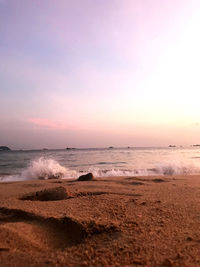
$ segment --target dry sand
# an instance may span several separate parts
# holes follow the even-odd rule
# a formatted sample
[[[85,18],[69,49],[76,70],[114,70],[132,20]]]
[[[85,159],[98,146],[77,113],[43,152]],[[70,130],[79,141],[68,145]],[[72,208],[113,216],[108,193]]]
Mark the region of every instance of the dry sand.
[[[200,176],[172,176],[170,177],[124,177],[102,178],[86,182],[73,182],[63,180],[31,181],[12,183],[0,183],[0,266],[7,266],[144,266],[200,266]]]

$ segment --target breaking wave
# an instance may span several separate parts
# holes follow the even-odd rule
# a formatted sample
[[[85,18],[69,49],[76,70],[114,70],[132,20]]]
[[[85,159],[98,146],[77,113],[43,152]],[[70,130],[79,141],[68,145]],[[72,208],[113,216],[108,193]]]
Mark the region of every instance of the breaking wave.
[[[164,164],[154,168],[144,169],[123,170],[113,168],[113,169],[106,170],[102,170],[97,168],[90,168],[89,167],[88,172],[92,172],[94,176],[98,177],[102,177],[121,176],[148,176],[157,175],[155,176],[162,175],[191,175],[200,174],[200,166],[196,166],[192,165],[185,166],[169,164],[164,165]]]
[[[92,172],[95,177],[100,177],[123,176],[138,176],[167,175],[200,174],[200,164],[189,162],[173,162],[171,161],[160,164],[152,168],[124,169],[111,168],[105,169],[97,167],[92,167],[88,163],[88,168],[81,170],[73,170],[65,167],[61,165],[55,160],[51,158],[40,157],[39,159],[33,160],[27,168],[19,175],[9,175],[0,177],[0,181],[6,181],[8,182],[13,181],[17,181],[39,179],[54,179],[58,178],[67,179],[75,179],[82,175],[87,173]]]
[[[62,166],[56,161],[54,159],[41,157],[37,160],[34,160],[28,168],[22,172],[21,177],[22,177],[26,180],[27,179],[51,179],[67,177],[72,178],[76,177],[77,174],[76,171],[70,170],[69,169]]]
[[[35,160],[33,160],[27,168],[19,175],[10,175],[4,176],[0,178],[0,181],[4,181],[8,182],[13,181],[21,181],[26,180],[41,179],[45,180],[45,179],[72,178],[77,178],[79,174],[76,170],[71,170],[60,165],[56,160],[49,158],[40,157],[39,159]]]
[[[152,171],[156,174],[161,175],[181,175],[186,174],[184,175],[200,174],[200,165],[198,164],[193,163],[189,161],[187,162],[172,162],[161,164],[154,169],[153,167]]]
[[[25,180],[30,179],[48,179],[65,178],[63,179],[72,178],[77,178],[81,175],[85,174],[89,172],[92,172],[94,176],[99,177],[124,176],[139,176],[162,175],[171,175],[192,174],[200,174],[200,165],[196,165],[188,162],[175,162],[173,163],[169,162],[164,163],[152,168],[130,169],[121,169],[115,168],[105,169],[97,167],[92,167],[88,164],[88,168],[84,170],[74,170],[61,166],[55,159],[41,157],[39,159],[32,161],[29,167],[22,172],[21,178]]]

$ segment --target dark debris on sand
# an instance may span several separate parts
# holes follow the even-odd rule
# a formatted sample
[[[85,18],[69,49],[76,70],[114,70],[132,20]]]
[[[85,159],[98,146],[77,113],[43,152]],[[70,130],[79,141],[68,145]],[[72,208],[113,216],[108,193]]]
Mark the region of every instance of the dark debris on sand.
[[[78,181],[89,181],[94,180],[94,177],[92,173],[89,173],[85,175],[81,175],[77,180]]]

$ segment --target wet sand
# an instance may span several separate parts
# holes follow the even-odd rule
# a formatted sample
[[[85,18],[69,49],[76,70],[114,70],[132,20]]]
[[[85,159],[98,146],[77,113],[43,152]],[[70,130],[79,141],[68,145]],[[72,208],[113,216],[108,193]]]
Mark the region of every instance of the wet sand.
[[[0,260],[1,266],[137,266],[200,266],[200,176],[166,176],[164,177],[123,177],[101,178],[85,182],[60,180],[32,181],[5,183],[0,183]]]

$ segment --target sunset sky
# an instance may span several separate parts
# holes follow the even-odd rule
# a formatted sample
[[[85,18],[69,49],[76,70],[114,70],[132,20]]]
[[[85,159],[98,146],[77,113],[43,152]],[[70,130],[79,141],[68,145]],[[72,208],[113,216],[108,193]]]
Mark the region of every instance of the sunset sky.
[[[36,0],[0,0],[0,145],[7,145],[14,149],[47,148],[84,147],[130,146],[165,146],[169,144],[188,145],[200,142],[200,0]]]

